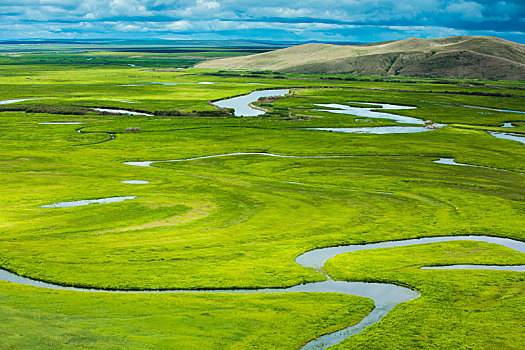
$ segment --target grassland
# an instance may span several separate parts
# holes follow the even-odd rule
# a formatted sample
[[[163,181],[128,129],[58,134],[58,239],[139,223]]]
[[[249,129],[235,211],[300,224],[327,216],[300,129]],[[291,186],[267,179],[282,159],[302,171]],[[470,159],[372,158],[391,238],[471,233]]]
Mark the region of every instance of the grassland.
[[[77,292],[49,291],[42,292],[35,288],[9,285],[1,282],[1,294],[0,311],[3,316],[0,322],[3,348],[85,348],[96,349],[119,348],[149,349],[168,348],[231,348],[235,349],[256,348],[297,348],[313,334],[343,326],[348,322],[357,322],[374,307],[371,302],[361,298],[335,294],[324,296],[310,294],[278,295],[227,295],[223,294],[191,295],[129,295],[98,293],[94,294]],[[323,308],[318,307],[319,302],[323,304]]]
[[[199,62],[214,58],[220,58],[246,55],[265,52],[282,46],[275,44],[257,44],[246,42],[194,41],[189,45],[185,41],[161,40],[110,40],[84,40],[38,41],[27,40],[17,41],[0,41],[0,64],[13,66],[26,65],[47,65],[118,66],[147,67],[155,69],[164,69],[187,68]]]
[[[520,143],[491,137],[486,130],[525,133],[525,115],[463,107],[469,105],[523,111],[525,85],[516,81],[491,89],[493,82],[479,81],[480,85],[466,86],[462,80],[439,84],[426,80],[414,82],[322,80],[319,76],[283,75],[278,79],[258,71],[249,76],[228,76],[217,71],[195,69],[167,72],[120,66],[27,64],[0,66],[1,99],[42,98],[7,106],[0,114],[0,266],[21,275],[59,284],[114,289],[201,289],[279,287],[324,280],[324,276],[293,263],[295,256],[317,247],[431,236],[479,234],[525,240],[525,147]],[[0,332],[6,348],[53,347],[118,348],[296,348],[317,336],[357,322],[373,307],[369,299],[327,293],[276,295],[142,295],[53,291],[4,282],[0,283]],[[463,263],[524,264],[524,255],[485,243],[451,242],[424,246],[352,253],[330,260],[326,269],[338,279],[396,282],[421,290],[422,298],[398,306],[380,322],[338,346],[342,348],[524,348],[523,321],[524,273],[493,271],[422,271],[422,265]],[[396,113],[451,125],[436,131],[414,134],[384,135],[349,134],[304,130],[313,127],[350,127],[396,125],[389,120],[356,120],[351,116],[313,111],[315,103],[345,103],[351,101],[413,105],[419,108]],[[294,88],[290,96],[262,105],[271,112],[258,118],[238,118],[225,114],[211,116],[204,113],[215,110],[207,102],[264,88]],[[281,158],[247,155],[178,162],[157,162],[154,168],[127,166],[124,161],[165,160],[235,152],[265,152],[287,155],[337,155],[350,157],[327,159]],[[55,202],[133,195],[138,199],[118,203],[68,208],[39,208]],[[114,107],[151,112],[155,117],[99,115],[89,107]],[[442,157],[503,170],[443,165],[432,162]],[[42,125],[38,122],[77,121],[83,125]],[[149,180],[147,185],[120,184],[120,180]],[[516,127],[510,130],[500,125],[511,120]],[[157,85],[150,82],[181,83],[177,85]],[[179,116],[165,116],[169,110],[179,112]],[[139,127],[141,131],[125,132],[129,127]],[[78,109],[82,114],[63,114]],[[24,113],[43,110],[55,113]]]
[[[437,347],[441,348],[518,349],[522,347],[523,341],[522,309],[524,301],[524,292],[523,277],[518,273],[503,272],[496,277],[497,271],[478,271],[458,270],[442,271],[418,270],[419,266],[437,264],[457,263],[464,261],[481,264],[500,264],[524,262],[523,255],[514,251],[489,244],[479,245],[468,242],[445,244],[434,244],[420,247],[400,248],[377,250],[366,255],[358,253],[334,258],[326,268],[339,279],[351,279],[382,281],[394,280],[415,287],[422,292],[422,297],[399,307],[405,310],[399,316],[386,319],[380,332],[365,330],[359,337],[351,338],[334,348],[420,348]],[[412,258],[417,255],[417,262]]]

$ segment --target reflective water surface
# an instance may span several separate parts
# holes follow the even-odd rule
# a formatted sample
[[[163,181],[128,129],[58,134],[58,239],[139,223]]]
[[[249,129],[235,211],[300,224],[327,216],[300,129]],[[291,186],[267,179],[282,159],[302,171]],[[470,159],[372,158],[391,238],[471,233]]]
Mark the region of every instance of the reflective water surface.
[[[26,99],[18,99],[6,100],[0,101],[0,105],[6,104],[10,104],[15,103],[27,101],[36,100],[41,99],[39,98],[30,98]]]
[[[260,152],[238,152],[234,153],[222,154],[203,156],[189,158],[185,158],[169,160],[140,161],[134,161],[124,162],[123,164],[127,165],[147,167],[151,167],[151,164],[157,162],[179,162],[188,161],[221,157],[254,155],[257,156],[265,156],[283,158],[302,158],[309,159],[307,158],[320,159],[338,158],[342,158],[353,157],[351,156],[306,156],[286,155],[282,155],[270,153]]]
[[[66,202],[62,202],[39,206],[42,208],[59,208],[72,207],[89,205],[94,204],[103,204],[119,202],[136,198],[136,196],[127,196],[123,197],[114,197],[97,199],[83,200]]]
[[[153,114],[151,114],[140,112],[133,111],[120,109],[99,108],[91,108],[91,109],[96,111],[109,113],[118,114],[140,115],[145,116],[153,116]]]
[[[339,104],[316,104],[314,105],[331,109],[320,109],[315,111],[329,112],[331,113],[352,115],[360,117],[372,118],[387,119],[393,120],[399,123],[418,124],[425,124],[424,120],[418,118],[403,116],[385,112],[378,112],[377,109],[400,110],[415,109],[418,107],[378,103],[355,102],[351,101],[349,103],[355,104],[374,105],[374,107],[355,107]]]
[[[355,133],[378,134],[392,134],[415,133],[432,131],[433,130],[425,127],[414,127],[390,126],[386,126],[384,127],[372,127],[350,128],[306,128],[306,130],[315,130],[335,132],[350,133]]]
[[[498,244],[525,254],[525,242],[518,241],[507,238],[484,236],[450,236],[448,237],[434,237],[385,242],[322,248],[312,250],[298,256],[294,261],[305,268],[313,268],[326,276],[327,280],[323,282],[308,283],[285,288],[242,289],[222,290],[109,290],[89,288],[69,287],[22,277],[5,270],[0,270],[0,279],[11,282],[44,288],[68,290],[83,292],[130,293],[230,293],[237,294],[310,292],[331,293],[341,293],[369,298],[374,301],[375,309],[357,324],[317,338],[304,345],[303,349],[322,349],[338,343],[352,335],[360,332],[367,327],[379,321],[398,304],[411,300],[420,296],[417,291],[390,283],[379,283],[334,281],[324,272],[323,267],[327,260],[341,254],[362,250],[367,250],[396,247],[442,242],[466,240]],[[515,266],[454,265],[452,266],[431,267],[427,269],[472,269],[483,269],[513,271],[521,271],[525,270],[525,265]],[[131,199],[136,197],[115,197],[112,199]],[[75,202],[56,203],[55,205]]]
[[[517,141],[525,145],[525,136],[518,135],[506,133],[493,132],[489,132],[489,134],[498,138],[510,140]]]
[[[244,116],[254,116],[263,115],[265,112],[261,110],[255,109],[249,106],[252,103],[256,101],[260,98],[266,97],[283,96],[289,93],[289,89],[277,89],[275,90],[265,90],[255,91],[249,94],[219,101],[214,102],[214,106],[215,105],[222,108],[232,108],[235,110],[234,115],[239,117]]]

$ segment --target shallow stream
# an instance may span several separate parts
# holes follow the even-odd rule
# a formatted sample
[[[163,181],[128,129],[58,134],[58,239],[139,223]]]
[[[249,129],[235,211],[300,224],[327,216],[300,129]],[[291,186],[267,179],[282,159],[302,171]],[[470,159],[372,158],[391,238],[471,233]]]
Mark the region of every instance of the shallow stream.
[[[356,104],[373,105],[375,107],[355,107],[339,104],[316,104],[314,105],[331,109],[319,109],[315,111],[319,111],[340,114],[346,114],[361,117],[383,119],[388,119],[398,122],[396,123],[415,124],[425,124],[425,121],[421,119],[388,113],[375,111],[379,109],[400,110],[416,109],[418,107],[410,106],[405,106],[389,104],[356,102],[352,101],[348,103]],[[375,106],[379,106],[379,108]]]
[[[98,108],[97,108],[90,108],[93,110],[101,112],[116,114],[125,114],[134,115],[149,116],[153,116],[153,114],[146,113],[133,111],[121,109]]]
[[[265,111],[257,109],[251,107],[250,104],[256,101],[260,98],[280,96],[283,96],[289,93],[289,89],[278,89],[274,90],[264,90],[254,91],[248,94],[228,99],[213,102],[213,104],[219,107],[224,108],[234,108],[234,115],[239,117],[246,116],[258,116],[266,113]]]
[[[269,288],[259,289],[207,290],[109,290],[89,288],[69,287],[35,280],[17,275],[5,270],[0,270],[0,280],[43,288],[87,292],[126,293],[231,293],[236,294],[313,292],[320,293],[341,293],[351,295],[355,295],[372,299],[375,304],[375,308],[357,324],[332,333],[321,336],[305,344],[301,349],[322,349],[338,343],[372,325],[380,320],[398,304],[414,299],[420,296],[417,291],[391,283],[378,283],[335,281],[331,279],[329,275],[322,271],[327,260],[341,254],[351,253],[355,251],[399,247],[442,242],[466,240],[491,243],[501,245],[525,254],[525,242],[504,238],[484,236],[451,236],[449,237],[435,237],[353,245],[314,249],[298,256],[295,262],[306,268],[313,268],[326,276],[327,280],[323,282],[308,283],[286,288]],[[459,265],[435,267],[428,268],[445,268],[450,269],[467,268],[513,271],[521,271],[525,270],[525,265],[509,266]]]
[[[415,133],[432,131],[431,129],[423,127],[414,127],[404,126],[406,127],[398,126],[385,126],[383,127],[360,127],[350,128],[308,128],[305,130],[315,130],[335,132],[350,133],[355,133],[378,134],[384,134]]]

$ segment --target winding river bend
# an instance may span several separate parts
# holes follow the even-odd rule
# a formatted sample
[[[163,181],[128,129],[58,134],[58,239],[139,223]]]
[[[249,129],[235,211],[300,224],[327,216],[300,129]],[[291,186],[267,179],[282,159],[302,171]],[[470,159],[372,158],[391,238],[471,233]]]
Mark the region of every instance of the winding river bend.
[[[391,310],[398,304],[414,299],[420,296],[417,291],[390,283],[378,283],[335,281],[323,270],[326,261],[340,254],[350,253],[355,251],[397,247],[462,240],[467,240],[498,244],[525,254],[525,242],[505,238],[485,236],[450,236],[446,237],[435,237],[384,242],[359,245],[349,245],[315,249],[300,255],[294,261],[305,268],[313,268],[327,278],[325,282],[310,283],[282,289],[230,290],[219,290],[197,291],[201,292],[248,293],[274,293],[307,292],[340,293],[365,297],[374,300],[375,308],[357,324],[332,333],[327,334],[313,340],[304,345],[301,349],[324,349],[329,346],[334,345],[353,335],[360,332],[369,326],[380,321]],[[298,156],[251,152],[220,154],[215,155],[159,161],[125,162],[124,164],[133,166],[152,167],[152,163],[159,162],[179,162],[220,157],[251,155],[285,158],[330,158],[353,157],[351,156]],[[450,265],[446,266],[435,266],[421,267],[421,269],[481,269],[525,272],[525,265],[504,266],[490,265]],[[467,165],[469,164],[456,163],[453,159],[442,158],[433,162],[454,165]],[[172,292],[190,292],[177,290]]]
[[[262,152],[237,152],[235,153],[221,154],[205,156],[201,156],[197,157],[168,160],[139,161],[124,162],[123,164],[128,165],[146,167],[152,167],[151,163],[162,162],[177,162],[190,161],[194,160],[215,158],[224,157],[234,156],[253,155],[266,156],[270,157],[285,158],[293,158],[316,159],[344,158],[353,157],[344,155],[336,156],[304,156],[288,155],[284,155]]]
[[[294,261],[306,268],[313,268],[326,276],[327,280],[323,282],[308,283],[286,288],[211,290],[110,290],[73,287],[68,287],[20,276],[5,270],[0,270],[0,280],[43,288],[83,292],[130,293],[227,293],[237,294],[314,292],[319,293],[341,293],[369,298],[374,301],[375,308],[357,324],[332,333],[326,334],[311,341],[304,345],[301,349],[324,349],[329,346],[334,345],[376,323],[398,304],[412,300],[420,296],[417,291],[391,283],[378,283],[335,281],[326,273],[322,269],[327,260],[341,254],[350,253],[355,251],[407,246],[451,241],[468,240],[498,244],[525,254],[525,242],[504,238],[485,236],[450,236],[413,239],[356,245],[349,245],[334,247],[314,249],[298,256]],[[438,268],[455,269],[459,268],[472,269],[486,269],[512,271],[525,271],[525,265],[507,266],[467,265],[453,265],[438,267],[422,267],[426,268]]]
[[[391,110],[404,110],[415,109],[418,107],[412,106],[406,106],[389,104],[379,103],[368,103],[351,101],[352,104],[373,105],[372,107],[356,107],[339,104],[313,104],[320,107],[328,108],[330,109],[316,109],[315,111],[334,113],[339,114],[345,114],[368,118],[379,119],[389,119],[398,123],[411,124],[419,124],[424,125],[425,121],[421,119],[377,111],[382,109]]]
[[[289,89],[278,89],[274,90],[257,90],[245,95],[240,96],[228,99],[217,101],[213,103],[215,105],[221,108],[234,108],[234,115],[238,117],[246,116],[256,116],[261,115],[266,113],[265,111],[256,109],[251,107],[250,104],[256,101],[260,98],[282,96],[284,96],[289,93]]]

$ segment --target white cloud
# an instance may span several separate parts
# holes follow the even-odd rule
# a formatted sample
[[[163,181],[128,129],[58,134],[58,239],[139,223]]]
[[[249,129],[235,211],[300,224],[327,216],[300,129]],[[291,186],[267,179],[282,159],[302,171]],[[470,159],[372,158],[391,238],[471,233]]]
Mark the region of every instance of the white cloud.
[[[130,24],[121,23],[117,23],[115,26],[115,29],[119,31],[125,32],[140,31],[142,28],[136,25]]]
[[[482,14],[484,7],[480,4],[476,2],[470,1],[460,1],[454,2],[449,4],[445,9],[447,13],[458,15],[460,19],[471,20],[483,20],[483,14]]]
[[[197,0],[197,6],[200,7],[208,9],[218,9],[220,6],[219,2],[213,1]]]
[[[109,2],[110,13],[115,16],[141,16],[151,14],[147,11],[145,6],[135,0],[111,0],[110,4]]]
[[[179,20],[181,21],[172,22],[166,25],[166,28],[172,31],[184,31],[189,29],[192,28],[192,24],[189,22],[185,20]]]

